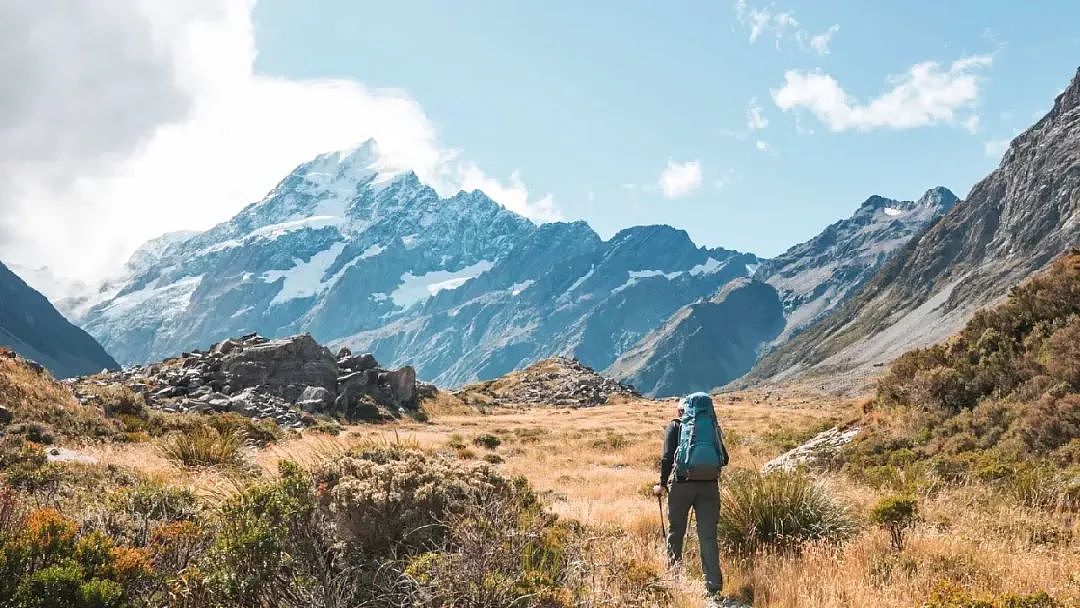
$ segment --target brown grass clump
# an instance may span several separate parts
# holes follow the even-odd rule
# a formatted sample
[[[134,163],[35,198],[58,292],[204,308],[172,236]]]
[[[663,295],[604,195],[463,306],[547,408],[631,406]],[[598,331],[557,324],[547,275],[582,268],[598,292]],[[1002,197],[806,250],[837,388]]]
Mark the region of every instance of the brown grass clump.
[[[185,433],[179,432],[166,436],[161,442],[161,450],[171,460],[188,467],[229,467],[240,468],[246,464],[245,450],[247,446],[242,433],[236,430],[221,432],[210,426],[201,426]]]

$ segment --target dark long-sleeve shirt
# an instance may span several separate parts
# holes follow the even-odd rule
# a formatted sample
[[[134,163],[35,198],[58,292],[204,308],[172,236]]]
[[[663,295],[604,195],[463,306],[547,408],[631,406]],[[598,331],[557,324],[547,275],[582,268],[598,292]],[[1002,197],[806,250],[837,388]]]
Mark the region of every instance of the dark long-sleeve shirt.
[[[660,482],[661,486],[667,487],[672,471],[674,467],[675,455],[679,440],[681,422],[678,420],[672,420],[667,427],[663,447],[663,453],[661,461]]]

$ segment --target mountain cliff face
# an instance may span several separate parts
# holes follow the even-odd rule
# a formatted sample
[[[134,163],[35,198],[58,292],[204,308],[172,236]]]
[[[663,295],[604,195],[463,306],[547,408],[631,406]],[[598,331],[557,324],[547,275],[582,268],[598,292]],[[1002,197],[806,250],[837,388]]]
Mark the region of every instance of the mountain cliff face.
[[[98,372],[105,368],[115,369],[118,365],[91,336],[66,320],[49,302],[43,295],[31,288],[0,262],[0,346],[6,346],[25,358],[31,359],[45,366],[57,377],[62,378]]]
[[[550,354],[575,356],[594,367],[606,367],[625,349],[685,304],[710,295],[730,279],[748,275],[760,261],[753,255],[695,246],[684,232],[663,225],[629,228],[605,242],[584,222],[536,225],[500,206],[479,191],[442,198],[411,173],[385,175],[377,169],[378,149],[372,141],[349,153],[326,154],[298,167],[261,201],[247,207],[230,220],[199,234],[168,235],[147,244],[134,255],[123,278],[109,283],[96,300],[72,304],[81,323],[124,363],[146,362],[253,331],[272,337],[309,332],[318,340],[372,351],[387,364],[412,363],[423,378],[450,385],[497,376]]]
[[[754,255],[695,247],[685,232],[666,226],[643,226],[623,230],[605,243],[584,223],[544,225],[488,271],[456,289],[438,293],[417,310],[408,312],[381,328],[355,334],[340,341],[356,350],[369,350],[385,361],[410,360],[422,376],[448,386],[498,376],[549,355],[573,356],[595,369],[609,366],[617,356],[687,303],[706,297],[733,278],[747,276],[758,261]]]
[[[953,207],[920,237],[911,241],[847,304],[762,360],[746,380],[781,379],[813,369],[819,371],[860,369],[886,361],[906,350],[936,341],[959,329],[974,310],[1006,295],[1010,288],[1080,242],[1080,72],[1057,99],[1049,113],[1011,143],[998,168],[974,187],[964,203]]]
[[[899,201],[878,196],[869,197],[850,218],[836,222],[809,241],[795,246],[776,258],[762,261],[754,274],[755,282],[738,279],[708,300],[686,306],[628,350],[606,371],[609,375],[630,383],[649,396],[669,395],[716,388],[746,373],[765,349],[785,342],[793,335],[833,309],[861,287],[898,249],[936,220],[958,201],[947,188],[933,188],[917,201]]]
[[[918,201],[899,201],[878,196],[869,197],[851,217],[834,223],[812,239],[791,248],[779,256],[762,263],[754,277],[775,287],[780,294],[786,319],[785,328],[775,340],[778,344],[822,317],[853,294],[876,273],[893,254],[957,203],[957,197],[943,186],[928,190]]]
[[[740,278],[730,282],[710,299],[682,307],[672,317],[626,352],[606,371],[608,375],[618,380],[629,383],[650,396],[667,396],[698,391],[709,391],[742,375],[752,367],[762,347],[777,336],[785,327],[784,310],[775,288],[768,284],[747,278]]]

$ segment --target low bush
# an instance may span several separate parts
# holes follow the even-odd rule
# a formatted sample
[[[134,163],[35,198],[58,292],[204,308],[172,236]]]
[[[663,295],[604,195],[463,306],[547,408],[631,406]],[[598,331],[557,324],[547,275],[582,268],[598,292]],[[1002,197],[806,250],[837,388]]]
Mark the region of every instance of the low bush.
[[[927,608],[1064,608],[1065,604],[1058,601],[1044,592],[1024,595],[1020,594],[1009,594],[989,596],[976,596],[954,582],[948,581],[940,581],[933,589],[928,600],[922,607]]]
[[[846,508],[838,503],[819,485],[803,472],[781,470],[765,473],[748,470],[736,470],[722,480],[721,487],[718,535],[720,542],[730,550],[744,556],[751,556],[760,552],[794,550],[805,542],[814,540],[841,541],[847,539],[856,531],[856,527]]]
[[[446,537],[446,528],[443,522],[450,516],[486,502],[516,501],[524,505],[534,505],[537,501],[521,482],[513,482],[497,474],[485,463],[468,463],[439,455],[430,455],[415,449],[388,446],[352,452],[319,473],[316,478],[320,489],[318,499],[327,512],[338,537],[355,551],[370,555],[383,555],[392,549],[398,551],[430,548]]]
[[[502,443],[500,438],[492,434],[481,434],[473,439],[473,443],[475,446],[484,448],[489,450],[493,450],[499,447]]]
[[[80,533],[76,523],[52,509],[10,511],[11,501],[6,501],[7,509],[0,509],[0,548],[0,605],[22,608],[116,608],[130,606],[141,583],[154,573],[147,554],[142,550],[116,545],[112,539],[99,532]]]
[[[898,551],[903,549],[904,534],[915,522],[917,515],[917,500],[907,496],[892,496],[881,500],[870,510],[870,521],[889,531],[892,548]]]

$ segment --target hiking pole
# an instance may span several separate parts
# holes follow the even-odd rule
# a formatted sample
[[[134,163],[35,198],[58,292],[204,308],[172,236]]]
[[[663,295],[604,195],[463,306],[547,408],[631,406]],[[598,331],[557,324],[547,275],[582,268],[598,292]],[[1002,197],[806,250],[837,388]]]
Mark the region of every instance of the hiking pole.
[[[667,535],[666,528],[664,521],[664,516],[662,496],[657,494],[658,505],[660,513],[660,519],[662,534],[662,538],[666,539]]]

